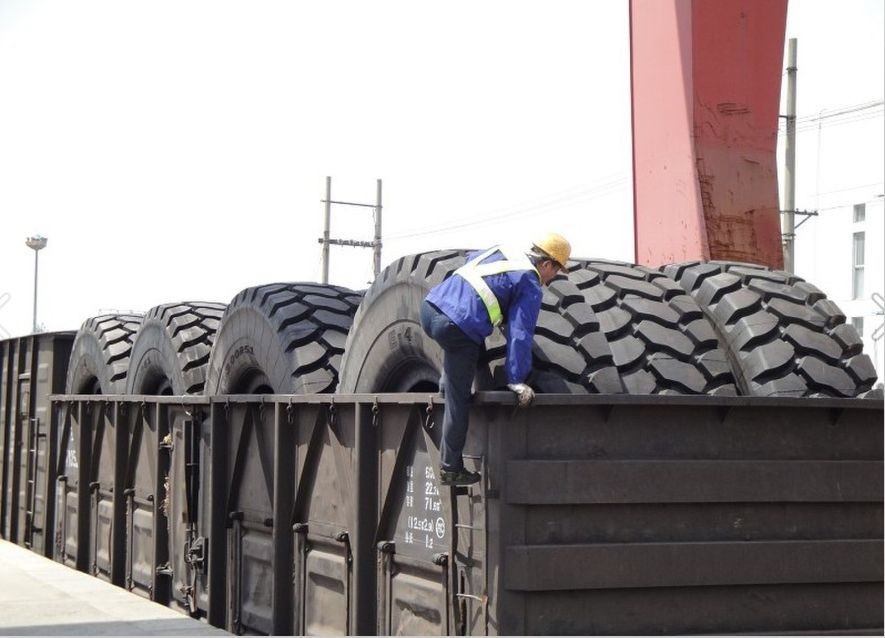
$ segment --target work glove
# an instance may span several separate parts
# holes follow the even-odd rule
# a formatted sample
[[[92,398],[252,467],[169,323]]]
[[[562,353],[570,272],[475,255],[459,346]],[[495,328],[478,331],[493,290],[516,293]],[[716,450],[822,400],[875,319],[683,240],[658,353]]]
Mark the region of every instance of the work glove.
[[[517,395],[517,399],[518,407],[525,408],[531,405],[535,396],[533,389],[529,385],[522,383],[515,384],[508,384],[508,388]]]

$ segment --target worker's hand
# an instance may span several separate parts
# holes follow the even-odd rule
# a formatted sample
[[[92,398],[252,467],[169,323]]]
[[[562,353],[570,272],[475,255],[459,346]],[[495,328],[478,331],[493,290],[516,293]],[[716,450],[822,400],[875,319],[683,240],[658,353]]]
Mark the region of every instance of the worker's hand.
[[[517,399],[518,407],[523,408],[530,406],[534,400],[535,394],[532,388],[526,384],[522,383],[516,384],[508,384],[508,388],[517,395]]]

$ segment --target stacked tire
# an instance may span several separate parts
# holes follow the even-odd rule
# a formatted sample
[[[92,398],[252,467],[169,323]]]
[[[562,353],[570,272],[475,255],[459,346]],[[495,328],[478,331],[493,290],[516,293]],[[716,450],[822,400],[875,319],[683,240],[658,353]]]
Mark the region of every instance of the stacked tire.
[[[338,286],[310,283],[279,283],[246,288],[231,301],[222,318],[209,359],[204,391],[207,395],[230,394],[292,394],[333,392],[338,384],[338,373],[346,339],[362,293]]]
[[[66,383],[66,394],[82,394],[105,395],[122,394],[126,391],[130,357],[135,338],[143,319],[143,315],[133,314],[106,314],[88,319],[82,324],[75,338],[69,361]]]
[[[568,273],[545,287],[533,347],[533,368],[529,381],[539,392],[658,394],[696,394],[798,397],[881,397],[881,389],[872,390],[877,376],[870,358],[862,352],[862,341],[839,308],[816,287],[798,277],[757,265],[727,262],[690,262],[666,266],[656,270],[623,262],[577,259],[568,263]],[[85,321],[73,344],[66,387],[70,394],[228,394],[437,391],[443,352],[420,328],[420,305],[428,292],[466,262],[468,250],[446,250],[401,257],[382,272],[365,294],[347,288],[311,283],[279,283],[246,288],[229,303],[183,302],[158,306],[143,316],[132,314],[101,315]],[[507,338],[499,328],[486,341],[474,385],[478,390],[503,389]]]
[[[852,397],[881,396],[881,389],[871,393],[877,375],[869,357],[862,353],[862,341],[853,326],[845,323],[845,315],[821,290],[800,278],[785,272],[751,264],[712,261],[683,263],[664,267],[662,271],[671,277],[699,303],[717,333],[726,351],[742,394],[759,396],[814,397]]]
[[[133,345],[127,384],[127,394],[140,395],[198,395],[204,392],[207,366],[216,333],[226,306],[220,303],[208,302],[180,302],[161,305],[151,309],[146,315]]]
[[[533,348],[533,370],[528,381],[539,392],[602,393],[736,394],[734,380],[716,335],[693,298],[663,273],[618,262],[575,260],[568,264],[568,277],[560,276],[545,288]],[[401,258],[387,268],[367,291],[346,344],[339,392],[395,392],[436,390],[442,364],[442,351],[420,328],[420,306],[428,291],[466,262],[468,250],[433,251]],[[475,383],[476,389],[502,389],[506,383],[503,372],[507,337],[497,328],[486,341]]]

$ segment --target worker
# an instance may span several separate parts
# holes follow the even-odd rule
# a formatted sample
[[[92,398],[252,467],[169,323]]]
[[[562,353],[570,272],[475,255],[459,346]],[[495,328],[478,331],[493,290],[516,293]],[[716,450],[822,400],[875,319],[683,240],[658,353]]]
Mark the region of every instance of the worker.
[[[515,393],[519,407],[527,407],[534,400],[534,390],[525,382],[531,370],[533,337],[541,306],[542,288],[564,269],[571,252],[570,243],[560,235],[551,233],[534,242],[529,251],[509,249],[497,246],[467,255],[469,260],[450,277],[432,289],[422,304],[420,317],[423,330],[441,346],[444,352],[443,373],[440,383],[445,402],[441,447],[440,483],[451,486],[475,484],[481,476],[464,468],[462,453],[468,427],[468,406],[473,381],[484,340],[498,325],[503,325],[507,340],[505,369],[508,388]]]

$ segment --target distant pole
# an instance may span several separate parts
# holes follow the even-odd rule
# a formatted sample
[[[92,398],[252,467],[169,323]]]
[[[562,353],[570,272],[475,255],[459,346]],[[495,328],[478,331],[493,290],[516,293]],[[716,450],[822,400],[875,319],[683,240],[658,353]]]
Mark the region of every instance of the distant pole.
[[[32,320],[33,327],[32,332],[37,334],[37,312],[38,290],[38,270],[39,250],[34,251],[35,256],[34,277],[33,316],[33,322]]]
[[[318,241],[323,244],[322,263],[323,278],[322,283],[327,284],[329,271],[329,251],[331,245],[356,247],[373,249],[373,269],[376,277],[380,272],[382,242],[381,237],[382,189],[382,180],[377,178],[376,202],[373,204],[357,202],[331,200],[331,177],[326,177],[326,198],[322,200],[325,204],[325,224],[324,235]],[[330,238],[331,210],[332,204],[369,208],[373,210],[375,225],[375,232],[373,241],[368,241],[349,239]]]
[[[377,179],[376,201],[375,212],[375,231],[373,251],[374,265],[374,276],[376,277],[380,274],[381,266],[382,234],[382,179]]]
[[[37,334],[37,310],[38,288],[38,261],[39,251],[46,247],[48,242],[47,238],[38,235],[26,238],[26,245],[35,252],[34,281],[33,319],[33,333]]]
[[[784,267],[787,272],[793,273],[795,268],[795,169],[796,147],[796,95],[797,73],[797,38],[790,38],[788,44],[786,133],[785,146],[785,179],[783,233],[784,253]]]
[[[322,283],[327,285],[329,277],[330,235],[331,211],[331,176],[326,176],[326,183],[325,206],[325,214],[322,255]]]

